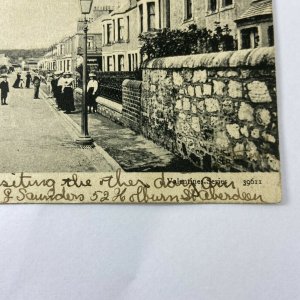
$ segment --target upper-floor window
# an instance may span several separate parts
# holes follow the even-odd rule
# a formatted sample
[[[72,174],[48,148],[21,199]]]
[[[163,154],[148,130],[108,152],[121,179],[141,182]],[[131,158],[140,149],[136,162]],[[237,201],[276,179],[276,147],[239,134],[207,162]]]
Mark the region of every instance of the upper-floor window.
[[[142,33],[144,30],[144,17],[143,12],[144,14],[143,9],[143,5],[141,5],[139,6],[139,10],[140,26],[140,32]]]
[[[193,5],[192,0],[185,0],[185,19],[187,20],[192,18],[193,16]]]
[[[118,39],[120,40],[124,40],[124,20],[125,19],[121,18],[119,19],[118,20]]]
[[[225,7],[233,5],[233,0],[222,0],[222,7]]]
[[[108,44],[112,43],[113,38],[112,25],[113,24],[108,24],[107,27],[107,42]]]
[[[208,0],[208,10],[213,12],[217,10],[217,0]]]
[[[148,4],[147,2],[148,22],[148,30],[152,30],[155,29],[156,25],[155,27],[155,21],[156,17],[155,12],[155,2],[149,2]]]
[[[94,49],[94,38],[95,37],[91,36],[87,38],[87,49],[90,50]]]

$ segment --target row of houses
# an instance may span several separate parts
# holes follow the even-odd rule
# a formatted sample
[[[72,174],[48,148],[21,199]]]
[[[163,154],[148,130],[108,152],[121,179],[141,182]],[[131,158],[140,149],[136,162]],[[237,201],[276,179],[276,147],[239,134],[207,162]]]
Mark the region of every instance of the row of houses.
[[[193,24],[213,30],[217,21],[221,26],[228,25],[231,30],[231,34],[235,37],[239,49],[244,49],[269,46],[274,46],[274,37],[272,7],[272,0],[141,0],[122,0],[123,4],[117,8],[111,7],[95,7],[89,19],[88,44],[88,65],[93,69],[106,72],[115,71],[133,71],[139,68],[142,58],[140,52],[141,44],[138,38],[141,33],[156,31],[164,28],[177,29],[183,29]],[[52,47],[39,63],[39,67],[44,70],[74,71],[82,63],[83,27],[83,20],[79,20],[76,34],[65,38]]]

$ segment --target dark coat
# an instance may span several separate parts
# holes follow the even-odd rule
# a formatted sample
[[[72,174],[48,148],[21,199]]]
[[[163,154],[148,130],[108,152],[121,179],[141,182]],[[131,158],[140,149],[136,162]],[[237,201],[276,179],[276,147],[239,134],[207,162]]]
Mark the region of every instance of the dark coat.
[[[1,94],[1,98],[5,98],[6,100],[9,90],[9,85],[7,81],[6,82],[4,81],[3,80],[0,84]]]
[[[30,86],[30,84],[32,77],[30,74],[27,74],[26,77],[26,87],[29,88]]]
[[[37,76],[34,76],[33,80],[33,84],[35,87],[39,87],[41,83],[41,78]]]

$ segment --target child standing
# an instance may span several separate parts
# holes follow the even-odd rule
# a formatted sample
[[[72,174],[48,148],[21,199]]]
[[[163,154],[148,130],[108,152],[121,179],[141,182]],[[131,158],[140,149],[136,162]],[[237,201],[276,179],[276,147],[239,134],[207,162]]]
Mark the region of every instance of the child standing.
[[[3,79],[0,84],[1,96],[1,105],[7,105],[7,103],[6,102],[9,90],[9,85],[7,80],[7,76],[8,75],[4,74],[2,75],[1,76],[2,80]]]

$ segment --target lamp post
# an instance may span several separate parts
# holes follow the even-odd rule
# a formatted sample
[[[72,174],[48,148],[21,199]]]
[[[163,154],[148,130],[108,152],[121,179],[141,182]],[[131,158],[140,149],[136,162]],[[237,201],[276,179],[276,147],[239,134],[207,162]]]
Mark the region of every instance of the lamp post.
[[[86,16],[88,14],[90,14],[92,6],[93,0],[80,0],[81,12],[84,16],[84,25],[83,32],[84,30],[83,52],[83,82],[82,101],[82,105],[81,128],[81,135],[76,141],[78,144],[83,145],[90,145],[93,143],[93,139],[89,136],[88,129],[88,120],[86,100],[87,100],[87,40],[88,24]]]

